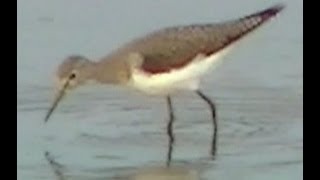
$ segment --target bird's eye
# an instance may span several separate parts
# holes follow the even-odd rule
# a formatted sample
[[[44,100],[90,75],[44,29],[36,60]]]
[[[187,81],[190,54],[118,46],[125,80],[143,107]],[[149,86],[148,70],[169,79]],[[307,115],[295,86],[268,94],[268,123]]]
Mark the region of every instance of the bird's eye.
[[[74,79],[76,76],[76,74],[74,73],[72,73],[69,78],[72,79]]]

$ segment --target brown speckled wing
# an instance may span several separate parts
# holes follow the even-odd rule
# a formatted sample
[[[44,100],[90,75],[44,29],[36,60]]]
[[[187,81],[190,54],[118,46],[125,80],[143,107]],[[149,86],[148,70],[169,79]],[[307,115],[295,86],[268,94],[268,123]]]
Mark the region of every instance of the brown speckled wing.
[[[173,27],[161,30],[153,33],[132,43],[130,47],[130,51],[136,51],[143,55],[144,60],[141,66],[142,70],[148,73],[158,73],[170,71],[171,69],[180,68],[187,64],[198,54],[210,55],[215,53],[241,38],[261,25],[282,10],[284,6],[280,5],[277,5],[261,11],[244,17],[239,19],[222,23],[197,25]]]

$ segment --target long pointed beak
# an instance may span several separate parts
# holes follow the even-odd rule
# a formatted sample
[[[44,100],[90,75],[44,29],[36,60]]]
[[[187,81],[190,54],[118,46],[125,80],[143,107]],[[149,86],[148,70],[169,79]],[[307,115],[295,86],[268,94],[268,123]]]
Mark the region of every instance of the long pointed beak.
[[[66,92],[66,90],[69,85],[69,80],[67,80],[63,86],[58,92],[56,95],[52,105],[48,111],[45,117],[44,122],[46,123],[49,119],[52,114],[56,108],[60,101],[64,96]]]

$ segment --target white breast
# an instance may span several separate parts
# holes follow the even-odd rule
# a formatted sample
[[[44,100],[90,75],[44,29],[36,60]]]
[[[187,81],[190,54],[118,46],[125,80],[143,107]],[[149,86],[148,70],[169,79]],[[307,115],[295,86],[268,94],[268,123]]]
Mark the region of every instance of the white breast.
[[[199,87],[199,82],[201,77],[210,69],[216,66],[218,61],[229,51],[226,49],[207,57],[200,55],[196,57],[187,65],[178,69],[175,69],[169,72],[154,74],[149,74],[142,71],[138,69],[133,69],[132,76],[130,84],[133,88],[137,89],[145,93],[153,95],[165,95],[173,93],[179,90],[197,90]]]

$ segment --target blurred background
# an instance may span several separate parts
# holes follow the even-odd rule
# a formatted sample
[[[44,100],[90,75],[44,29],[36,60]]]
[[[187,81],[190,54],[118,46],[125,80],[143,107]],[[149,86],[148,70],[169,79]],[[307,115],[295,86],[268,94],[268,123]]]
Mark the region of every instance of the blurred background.
[[[261,1],[253,0],[226,1],[212,0],[157,1],[141,0],[134,1],[114,0],[103,1],[99,0],[18,0],[17,28],[17,73],[17,171],[19,180],[52,180],[57,178],[44,154],[47,150],[55,160],[62,165],[59,169],[66,179],[92,179],[96,180],[109,179],[158,179],[175,174],[176,177],[194,179],[246,179],[301,180],[303,175],[303,0],[280,1],[286,3],[286,9],[271,21],[247,38],[225,57],[224,63],[206,76],[203,81],[203,90],[217,103],[219,126],[218,155],[215,161],[209,161],[209,149],[212,130],[210,115],[206,105],[193,94],[179,94],[172,100],[178,116],[175,125],[176,143],[174,148],[172,170],[164,169],[167,149],[166,124],[168,117],[164,98],[150,97],[118,87],[107,86],[83,87],[70,94],[59,106],[49,123],[45,125],[43,119],[52,99],[53,91],[53,75],[57,67],[66,56],[73,54],[82,54],[94,60],[98,59],[129,40],[154,30],[169,26],[184,24],[216,22],[242,17],[280,2],[276,0]]]

